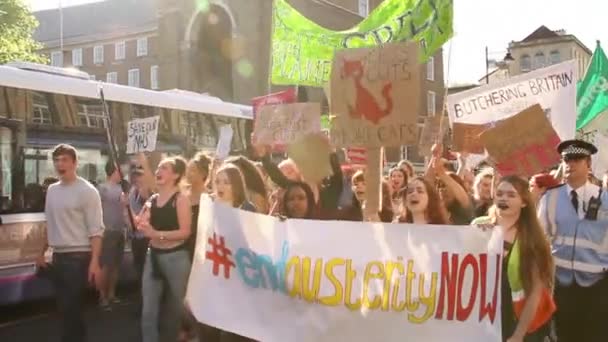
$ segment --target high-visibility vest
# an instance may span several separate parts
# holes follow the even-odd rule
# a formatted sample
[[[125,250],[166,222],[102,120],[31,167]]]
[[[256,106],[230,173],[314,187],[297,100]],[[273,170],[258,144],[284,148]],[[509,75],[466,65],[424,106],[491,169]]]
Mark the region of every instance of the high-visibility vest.
[[[547,192],[542,199],[546,208],[545,213],[546,217],[541,217],[541,221],[545,221],[549,225],[545,228],[550,239],[556,268],[556,278],[559,285],[568,286],[576,282],[579,286],[588,287],[605,278],[608,271],[608,197],[606,191],[601,194],[602,203],[597,221],[581,220],[574,209],[566,186],[561,186]]]
[[[520,260],[521,258],[519,246],[519,240],[516,240],[511,250],[508,261],[507,268],[507,276],[510,287],[513,306],[513,310],[517,321],[520,318],[526,303],[526,298],[525,293],[520,275]],[[530,333],[535,331],[541,327],[550,320],[553,314],[556,310],[556,306],[552,296],[551,289],[544,287],[542,291],[541,298],[537,307],[535,316],[528,326],[527,332]]]

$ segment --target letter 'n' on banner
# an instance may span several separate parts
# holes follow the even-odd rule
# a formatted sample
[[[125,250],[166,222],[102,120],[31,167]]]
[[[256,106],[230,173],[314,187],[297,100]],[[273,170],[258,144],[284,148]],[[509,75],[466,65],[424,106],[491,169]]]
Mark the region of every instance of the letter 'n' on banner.
[[[366,187],[365,196],[366,196],[365,200],[364,217],[368,218],[376,216],[382,205],[382,176],[383,158],[384,148],[380,147],[381,148],[367,148],[367,165],[365,173],[365,181]]]

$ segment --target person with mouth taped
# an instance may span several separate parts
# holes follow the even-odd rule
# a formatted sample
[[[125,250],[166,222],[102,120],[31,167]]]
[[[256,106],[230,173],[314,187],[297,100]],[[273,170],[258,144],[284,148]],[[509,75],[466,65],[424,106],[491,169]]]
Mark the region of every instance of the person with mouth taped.
[[[580,140],[568,140],[559,144],[557,149],[562,158],[562,167],[564,174],[565,184],[547,191],[541,199],[538,210],[538,215],[552,245],[552,252],[556,266],[556,282],[555,295],[557,307],[556,320],[556,332],[559,341],[608,341],[608,330],[605,326],[608,309],[608,194],[599,187],[589,182],[588,174],[591,169],[591,156],[599,151],[594,145]]]
[[[416,177],[408,183],[406,190],[402,193],[403,203],[403,208],[401,214],[396,218],[396,222],[404,223],[445,225],[450,223],[448,218],[448,214],[443,202],[437,192],[429,181],[423,177]]]
[[[549,335],[551,318],[556,308],[551,293],[554,280],[554,267],[549,244],[544,235],[543,229],[538,220],[534,200],[529,190],[528,182],[517,176],[507,176],[500,180],[496,189],[493,206],[489,210],[489,215],[476,218],[472,223],[481,227],[498,226],[502,229],[504,238],[504,252],[502,272],[501,311],[503,341],[509,341],[542,342]]]

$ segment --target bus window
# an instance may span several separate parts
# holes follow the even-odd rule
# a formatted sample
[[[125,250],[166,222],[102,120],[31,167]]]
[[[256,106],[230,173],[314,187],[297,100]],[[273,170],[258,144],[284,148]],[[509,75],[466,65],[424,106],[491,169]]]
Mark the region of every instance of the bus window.
[[[6,127],[0,127],[0,207],[2,212],[6,210],[11,206],[13,188],[12,185],[11,172],[13,156],[12,151],[12,131]]]

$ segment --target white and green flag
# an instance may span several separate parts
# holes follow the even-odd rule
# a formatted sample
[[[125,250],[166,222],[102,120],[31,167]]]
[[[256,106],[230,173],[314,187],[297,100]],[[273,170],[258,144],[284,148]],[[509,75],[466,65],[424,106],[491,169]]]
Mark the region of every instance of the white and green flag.
[[[604,132],[608,132],[608,115],[604,114],[608,111],[608,60],[598,40],[598,42],[585,76],[577,86],[577,121],[576,128],[580,131],[589,132],[597,130]]]

